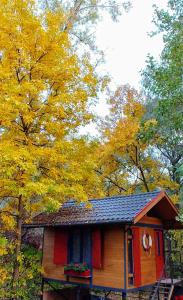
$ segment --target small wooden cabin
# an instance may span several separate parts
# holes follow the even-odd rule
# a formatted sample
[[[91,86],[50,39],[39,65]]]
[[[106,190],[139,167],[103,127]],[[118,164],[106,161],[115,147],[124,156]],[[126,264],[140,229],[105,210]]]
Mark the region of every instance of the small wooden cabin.
[[[32,224],[26,225],[30,227],[44,227],[43,256],[42,263],[44,271],[44,279],[49,280],[54,280],[69,284],[76,284],[91,288],[97,288],[112,291],[119,291],[126,294],[130,291],[134,291],[154,284],[162,275],[165,257],[164,256],[164,229],[171,229],[178,228],[179,224],[176,220],[178,212],[175,206],[165,192],[161,191],[153,191],[155,192],[144,193],[126,196],[117,196],[101,199],[90,200],[91,208],[88,208],[83,204],[78,205],[75,201],[70,201],[64,204],[60,210],[56,213],[43,213],[37,216]]]

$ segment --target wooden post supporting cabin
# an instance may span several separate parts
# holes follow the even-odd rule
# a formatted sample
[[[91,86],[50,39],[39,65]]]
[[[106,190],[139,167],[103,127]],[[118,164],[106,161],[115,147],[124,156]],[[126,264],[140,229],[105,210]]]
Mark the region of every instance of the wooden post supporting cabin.
[[[80,300],[80,287],[78,287],[76,291],[76,300]]]
[[[122,292],[122,300],[126,300],[127,298],[126,297],[126,293],[124,292]]]

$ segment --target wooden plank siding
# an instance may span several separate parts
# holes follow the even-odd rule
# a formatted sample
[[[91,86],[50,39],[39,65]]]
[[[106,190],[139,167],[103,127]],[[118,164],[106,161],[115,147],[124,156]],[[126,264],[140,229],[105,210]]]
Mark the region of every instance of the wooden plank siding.
[[[53,261],[54,249],[54,229],[46,228],[45,227],[44,238],[43,258],[43,263],[44,277],[52,279],[74,282],[79,283],[89,284],[91,282],[87,279],[81,278],[68,277],[65,275],[64,274],[64,266],[60,265],[55,265]]]
[[[90,285],[90,280],[86,278],[82,278],[70,277],[68,275],[68,282],[81,284],[85,284]]]
[[[147,227],[143,227],[145,228],[140,228],[140,235],[141,241],[144,234],[145,233],[147,233],[151,235],[152,241],[152,247],[149,251],[145,251],[141,242],[141,285],[148,285],[153,283],[156,282],[156,265],[155,246],[155,235],[154,233],[155,229]]]
[[[113,226],[109,227],[103,227],[103,242],[102,251],[103,261],[101,269],[97,269],[93,268],[92,281],[92,285],[105,287],[118,288],[124,288],[124,253],[123,249],[124,245],[124,229],[120,226]],[[60,280],[64,281],[68,280],[69,282],[86,284],[90,285],[90,280],[81,278],[68,277],[64,275],[64,267],[60,265],[55,265],[53,262],[54,236],[54,229],[45,228],[44,237],[43,260],[44,277],[52,279]]]
[[[104,233],[103,242],[103,265],[102,269],[93,269],[93,285],[98,286],[110,287],[115,288],[124,288],[124,229],[120,226],[114,226],[105,229],[103,235]]]
[[[156,282],[156,263],[155,244],[155,228],[153,228],[153,225],[158,225],[162,226],[163,222],[158,218],[154,217],[144,216],[140,221],[139,227],[140,231],[140,241],[141,271],[141,286],[148,285],[150,285]],[[143,235],[144,233],[148,233],[151,235],[152,239],[152,247],[150,251],[145,251],[143,247],[142,241]],[[127,239],[127,235],[126,238],[126,267],[127,273],[126,275],[127,289],[134,288],[136,287],[133,285],[129,285],[128,280],[129,275],[128,272],[128,258]],[[150,226],[148,225],[152,225],[152,229]],[[128,225],[127,228],[131,228]],[[138,223],[135,225],[138,226]],[[143,227],[140,225],[143,224]],[[147,227],[144,225],[147,224]]]
[[[158,225],[162,225],[163,224],[162,220],[161,220],[158,218],[154,217],[144,216],[140,221],[139,223],[144,224]],[[137,225],[138,227],[138,222]]]
[[[58,265],[54,264],[53,260],[54,252],[54,229],[46,228],[45,227],[44,238],[43,258],[42,266],[43,264],[44,277],[52,279],[60,280],[64,281],[88,284],[91,282],[87,279],[80,278],[68,277],[65,275],[64,274],[64,266],[62,265]]]
[[[165,217],[169,219],[173,218],[173,219],[178,215],[178,211],[177,209],[166,193],[163,191],[161,191],[158,195],[149,202],[147,204],[135,217],[134,220],[134,224],[139,223],[140,223],[140,221],[144,216],[148,214],[151,209],[156,211],[156,207],[158,211],[158,215],[155,216],[167,216]],[[170,209],[167,209],[168,208]]]
[[[42,263],[43,267],[44,277],[60,280],[65,280],[64,269],[65,268],[61,265],[56,265],[53,263],[54,247],[54,229],[49,228],[45,228],[44,233],[44,240],[43,255],[43,259]]]
[[[140,235],[141,241],[145,232],[151,235],[152,241],[152,247],[149,251],[145,251],[141,242],[141,277],[142,279],[141,285],[148,285],[153,283],[156,282],[156,254],[155,229],[153,228],[145,227],[141,227],[140,230]],[[148,224],[153,225],[158,225],[162,226],[163,222],[158,218],[146,216],[144,216],[140,221],[140,223]]]
[[[125,288],[124,276],[124,245],[125,229],[120,225],[109,226],[103,226],[102,230],[103,234],[102,257],[103,257],[102,268],[100,269],[93,268],[92,273],[92,285],[96,286],[123,289]],[[155,244],[155,233],[154,235],[155,228],[148,227],[151,225],[162,225],[162,221],[156,218],[144,216],[141,220],[139,225],[140,230],[140,238],[141,282],[141,286],[153,284],[156,280],[156,267]],[[71,282],[79,283],[90,284],[90,280],[81,278],[67,277],[64,274],[64,267],[61,265],[55,265],[53,262],[54,240],[54,228],[45,228],[44,238],[43,261],[44,277],[54,279],[65,281],[67,280]],[[142,244],[143,233],[151,234],[152,240],[152,247],[149,251],[145,251]],[[127,289],[135,287],[136,286],[128,285],[128,258],[127,239],[126,241],[126,277]],[[144,226],[140,226],[141,223]],[[148,224],[146,228],[145,224]]]

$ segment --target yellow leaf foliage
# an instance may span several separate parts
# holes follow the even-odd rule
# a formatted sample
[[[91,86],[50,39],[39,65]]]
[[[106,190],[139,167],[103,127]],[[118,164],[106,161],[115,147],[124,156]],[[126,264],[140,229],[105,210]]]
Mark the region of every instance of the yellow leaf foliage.
[[[78,138],[78,131],[80,127],[88,123],[93,117],[89,108],[97,92],[99,81],[87,57],[82,60],[77,57],[72,48],[67,32],[63,30],[65,19],[64,13],[60,10],[56,12],[47,11],[44,15],[40,11],[38,12],[34,1],[23,0],[2,0],[0,7],[0,134],[0,211],[0,221],[3,226],[1,230],[12,230],[20,241],[19,232],[16,221],[29,222],[32,216],[41,211],[58,209],[61,204],[71,198],[81,201],[86,201],[89,197],[100,193],[100,186],[94,170],[95,166],[94,156],[95,146],[82,138]]]
[[[157,157],[153,143],[149,144],[143,137],[150,127],[155,126],[157,124],[156,120],[150,120],[142,122],[145,112],[145,107],[140,95],[133,89],[129,85],[119,87],[109,101],[110,107],[110,115],[103,127],[103,143],[99,150],[99,162],[98,171],[101,176],[107,195],[120,194],[128,194],[140,191],[151,191],[158,187],[160,188],[176,190],[178,187],[177,183],[171,181],[168,173],[165,169],[163,164]]]

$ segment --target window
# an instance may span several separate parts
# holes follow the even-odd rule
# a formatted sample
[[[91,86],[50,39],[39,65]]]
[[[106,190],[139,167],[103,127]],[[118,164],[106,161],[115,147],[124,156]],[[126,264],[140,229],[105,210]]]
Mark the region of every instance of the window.
[[[91,263],[91,233],[89,229],[83,229],[75,229],[71,232],[70,236],[69,245],[69,262],[77,263],[81,263],[85,262],[89,264]]]

